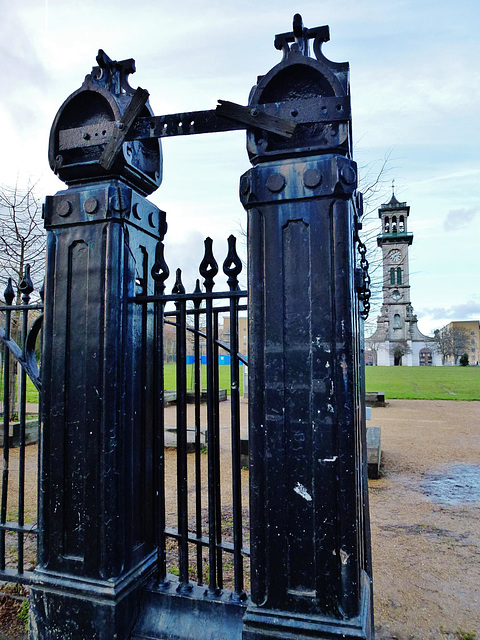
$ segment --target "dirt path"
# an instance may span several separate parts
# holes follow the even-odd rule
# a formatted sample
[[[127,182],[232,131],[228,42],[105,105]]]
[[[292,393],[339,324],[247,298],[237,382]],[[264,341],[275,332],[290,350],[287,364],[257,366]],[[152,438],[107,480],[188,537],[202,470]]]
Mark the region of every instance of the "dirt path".
[[[371,424],[382,428],[383,478],[370,481],[370,502],[374,573],[375,612],[377,639],[397,638],[401,640],[429,640],[462,637],[462,633],[475,633],[480,637],[480,502],[479,484],[473,485],[469,500],[453,505],[427,494],[423,487],[432,473],[446,471],[452,463],[467,463],[477,466],[480,474],[480,402],[426,401],[392,400],[387,408],[373,408]],[[472,496],[473,491],[477,491],[475,503]]]
[[[377,640],[467,640],[480,639],[480,484],[480,402],[391,400],[386,408],[373,408],[371,425],[381,427],[383,456],[382,478],[370,481],[370,503],[372,531],[376,633]],[[466,499],[456,504],[435,501],[434,490],[454,463],[472,465],[471,469],[478,470],[477,484],[472,483]],[[23,627],[16,618],[17,611],[4,599],[0,603],[0,638],[22,638]],[[27,450],[27,466],[33,478],[37,448],[31,445]],[[222,452],[228,454],[228,419],[222,416]],[[248,504],[248,472],[244,471],[242,477],[244,504]],[[431,475],[438,473],[428,493],[424,486]],[[174,485],[174,463],[167,470],[167,477],[171,476],[169,484]],[[166,412],[174,424],[174,407]],[[223,403],[222,413],[227,417],[228,403]],[[170,515],[174,516],[175,501],[171,500]],[[242,409],[242,420],[246,420],[246,404]],[[174,462],[174,451],[167,456]],[[459,475],[457,484],[461,487],[462,483]]]

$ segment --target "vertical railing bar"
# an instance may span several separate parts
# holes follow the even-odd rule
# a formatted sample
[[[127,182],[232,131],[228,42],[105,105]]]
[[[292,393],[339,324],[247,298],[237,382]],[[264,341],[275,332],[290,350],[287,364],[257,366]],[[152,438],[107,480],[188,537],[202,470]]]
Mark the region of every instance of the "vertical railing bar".
[[[213,351],[214,373],[214,418],[215,440],[215,467],[216,471],[215,476],[216,485],[215,496],[215,510],[217,526],[216,530],[217,558],[217,581],[219,589],[223,589],[223,564],[222,549],[218,546],[222,541],[222,533],[221,484],[220,461],[220,431],[219,408],[219,352],[218,341],[219,337],[218,324],[218,311],[214,310],[214,346]]]
[[[9,351],[5,345],[4,352],[4,371],[3,408],[3,459],[2,482],[2,489],[0,515],[0,523],[5,525],[7,518],[8,486],[9,474],[9,438],[10,416],[10,356]],[[5,570],[5,539],[6,533],[4,529],[0,529],[0,570]],[[5,340],[9,340],[11,333],[11,309],[5,310]]]
[[[20,432],[19,437],[19,483],[18,506],[18,523],[21,528],[24,524],[25,492],[25,450],[26,412],[26,372],[21,367],[20,380],[19,407],[19,428]],[[24,536],[23,532],[18,532],[17,541],[17,554],[18,552],[17,565],[19,574],[23,574],[24,554]],[[28,326],[28,310],[22,310],[22,336],[23,354],[25,358],[25,354]]]
[[[240,404],[239,371],[238,344],[238,299],[230,297],[230,365],[231,387],[231,440],[232,474],[233,519],[234,563],[234,594],[237,599],[244,599],[243,559],[241,551],[243,543],[242,528],[242,505],[240,451]]]
[[[41,475],[40,471],[41,469],[42,452],[43,432],[43,402],[42,400],[43,396],[40,391],[38,394],[38,439],[37,462],[37,493],[36,510],[35,514],[37,525],[37,530],[40,530],[41,525],[39,504]],[[43,354],[43,321],[40,333],[40,354]],[[36,537],[36,544],[37,550],[36,557],[38,562],[39,536],[38,534]],[[42,355],[41,355],[39,371],[41,376],[41,370],[43,359]]]
[[[142,304],[140,309],[141,335],[140,345],[141,351],[141,396],[140,400],[141,404],[138,408],[139,418],[139,423],[142,427],[137,434],[139,441],[140,458],[138,463],[141,470],[139,477],[140,482],[139,491],[142,500],[148,500],[148,491],[145,483],[146,477],[146,470],[145,466],[147,458],[147,450],[149,446],[147,439],[146,429],[148,429],[146,408],[149,404],[148,395],[151,391],[148,386],[147,375],[147,361],[149,357],[148,348],[148,308],[146,304]],[[145,523],[146,514],[144,510],[140,510],[141,525],[140,530],[142,531],[146,530]],[[144,254],[143,275],[143,282],[147,281],[147,261]]]
[[[209,535],[209,591],[213,595],[218,593],[217,578],[217,564],[216,545],[217,535],[216,530],[217,526],[216,517],[216,498],[215,500],[216,489],[215,420],[215,415],[214,372],[215,366],[214,357],[213,314],[213,302],[211,297],[207,293],[206,298],[206,339],[207,365],[207,426],[208,448],[208,513]]]
[[[155,539],[157,551],[157,560],[158,580],[159,584],[165,584],[167,572],[166,566],[165,507],[165,452],[164,417],[164,301],[159,301],[154,303],[154,331],[155,339],[154,376],[154,426],[155,430],[154,445],[155,495],[156,499],[154,524],[155,528]]]
[[[176,427],[177,449],[177,497],[179,541],[178,545],[179,555],[179,590],[189,589],[188,537],[188,497],[187,474],[187,403],[186,386],[187,382],[186,361],[186,300],[181,300],[175,304],[179,313],[177,331],[177,366],[176,370],[177,378],[177,422]]]
[[[194,315],[194,385],[195,407],[195,502],[196,524],[196,538],[202,538],[202,505],[201,458],[202,448],[201,437],[201,415],[200,411],[202,387],[201,380],[201,369],[202,365],[201,360],[200,337],[199,333],[200,329],[200,316],[199,309],[202,301],[195,299],[194,306],[197,311]],[[197,580],[197,585],[203,585],[203,549],[202,544],[196,544]]]

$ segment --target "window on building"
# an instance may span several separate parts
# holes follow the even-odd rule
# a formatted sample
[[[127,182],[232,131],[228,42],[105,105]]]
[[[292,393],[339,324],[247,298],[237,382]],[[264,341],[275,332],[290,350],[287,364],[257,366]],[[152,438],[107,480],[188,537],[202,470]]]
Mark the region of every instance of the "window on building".
[[[402,284],[402,271],[400,267],[397,267],[397,284]]]
[[[396,216],[393,216],[392,219],[392,233],[397,233],[397,220]]]
[[[400,216],[399,223],[399,230],[400,232],[404,232],[405,229],[404,216]]]
[[[391,268],[390,271],[390,284],[395,284],[395,268]]]
[[[390,228],[390,226],[389,217],[385,217],[384,224],[385,225],[384,228],[385,232],[388,233]]]
[[[393,329],[401,329],[401,319],[399,314],[395,314],[394,317]]]

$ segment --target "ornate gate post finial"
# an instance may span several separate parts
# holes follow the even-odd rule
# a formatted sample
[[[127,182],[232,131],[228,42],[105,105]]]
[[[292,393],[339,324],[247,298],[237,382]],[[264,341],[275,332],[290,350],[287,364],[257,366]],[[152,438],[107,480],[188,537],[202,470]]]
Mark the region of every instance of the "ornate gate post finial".
[[[103,86],[109,91],[118,95],[123,92],[133,95],[136,91],[128,84],[128,76],[136,72],[135,60],[132,58],[118,62],[113,60],[101,49],[98,52],[96,59],[99,67],[93,67],[91,77],[99,86]]]
[[[314,52],[318,60],[321,56],[321,46],[324,42],[328,42],[330,38],[329,30],[329,26],[323,26],[310,29],[304,28],[303,21],[301,14],[295,14],[293,21],[293,28],[292,32],[275,35],[274,45],[276,49],[283,51],[284,59],[291,53],[300,53],[308,58],[309,54],[309,40],[314,38]],[[290,48],[289,43],[294,43]]]

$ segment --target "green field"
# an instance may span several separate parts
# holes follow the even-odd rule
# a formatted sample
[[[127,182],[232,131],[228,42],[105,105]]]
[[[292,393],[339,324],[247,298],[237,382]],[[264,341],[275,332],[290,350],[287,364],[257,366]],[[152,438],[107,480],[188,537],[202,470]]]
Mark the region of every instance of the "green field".
[[[480,367],[370,367],[366,368],[366,391],[380,391],[385,393],[386,398],[409,399],[438,399],[480,401]],[[176,364],[165,364],[165,389],[176,389]],[[219,368],[219,380],[220,388],[225,388],[230,395],[230,367],[222,364]],[[38,395],[31,381],[27,378],[27,403],[38,403]],[[193,389],[193,365],[187,365],[187,385],[189,389]],[[202,387],[206,388],[206,366],[202,364]],[[240,371],[240,393],[243,394],[243,366]],[[0,393],[4,390],[0,379]]]
[[[384,392],[387,399],[434,399],[480,401],[480,367],[387,367],[367,366],[366,371],[366,389],[370,392]]]
[[[27,376],[26,387],[26,402],[36,404],[38,403],[38,392],[35,387],[32,381]],[[3,398],[3,376],[0,376],[0,394],[2,400]],[[18,385],[17,387],[17,393],[18,391]]]
[[[170,390],[176,389],[176,364],[164,364],[164,388]],[[220,389],[226,389],[229,396],[230,394],[231,387],[230,378],[230,366],[226,365],[219,365],[219,385]],[[193,390],[194,382],[194,365],[192,364],[186,366],[187,370],[187,387],[189,390]],[[206,365],[202,365],[202,370],[201,374],[202,386],[205,390],[207,381]],[[243,395],[243,366],[242,366],[239,373],[240,381],[240,394]]]
[[[164,388],[171,390],[176,389],[176,364],[165,364],[164,370],[165,378]],[[230,396],[230,367],[227,365],[221,365],[219,368],[219,385],[221,389],[227,389],[227,392]],[[30,379],[27,376],[27,403],[38,404],[38,393]],[[194,380],[194,376],[193,365],[187,365],[187,386],[188,390],[193,390]],[[202,365],[202,372],[201,376],[202,382],[202,387],[206,389],[206,365]],[[240,369],[240,394],[243,395],[243,366]],[[3,381],[0,376],[0,393],[3,398]]]

